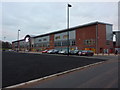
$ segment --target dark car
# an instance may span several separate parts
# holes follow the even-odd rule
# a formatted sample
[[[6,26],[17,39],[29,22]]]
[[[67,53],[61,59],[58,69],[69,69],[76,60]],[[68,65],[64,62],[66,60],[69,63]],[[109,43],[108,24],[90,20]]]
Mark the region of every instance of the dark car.
[[[81,50],[83,51],[79,51],[78,55],[83,56],[93,56],[94,54],[94,52],[90,50]]]
[[[70,51],[70,54],[73,55],[78,55],[79,50],[74,50]]]

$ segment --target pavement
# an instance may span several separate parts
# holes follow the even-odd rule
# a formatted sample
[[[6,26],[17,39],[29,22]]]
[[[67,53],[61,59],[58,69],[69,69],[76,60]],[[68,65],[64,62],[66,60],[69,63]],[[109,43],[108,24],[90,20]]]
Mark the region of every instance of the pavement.
[[[55,55],[41,54],[29,53],[25,53],[7,52],[2,52],[2,82],[3,88],[6,87],[18,84],[25,82],[26,82],[40,78],[51,75],[62,72],[76,68],[84,66],[95,63],[107,60],[108,59],[92,58],[78,57],[68,56],[70,57]]]

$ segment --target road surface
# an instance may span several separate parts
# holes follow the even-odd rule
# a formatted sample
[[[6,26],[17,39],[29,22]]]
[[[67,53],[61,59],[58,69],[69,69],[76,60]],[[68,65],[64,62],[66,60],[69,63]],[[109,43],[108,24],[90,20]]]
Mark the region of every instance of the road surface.
[[[85,68],[85,69],[80,70],[66,74],[60,76],[54,77],[44,80],[34,83],[33,83],[19,87],[20,88],[118,88],[118,63],[120,63],[120,62],[117,58],[113,58],[109,60],[104,62],[104,63],[97,65]]]
[[[62,56],[49,55],[35,54],[23,53],[7,52],[3,52],[2,55],[2,87],[6,87],[18,84],[29,81],[40,78],[51,75],[57,73],[72,69],[94,63],[104,61],[105,59],[86,58],[82,57]]]

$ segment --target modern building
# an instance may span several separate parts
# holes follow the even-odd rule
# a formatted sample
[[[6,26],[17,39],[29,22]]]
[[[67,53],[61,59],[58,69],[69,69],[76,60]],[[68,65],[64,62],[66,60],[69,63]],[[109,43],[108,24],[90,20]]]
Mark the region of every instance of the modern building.
[[[19,50],[24,50],[41,51],[46,49],[50,50],[49,49],[67,50],[68,46],[68,35],[69,37],[69,49],[72,50],[78,49],[79,50],[92,50],[96,53],[109,52],[107,51],[112,52],[113,50],[113,37],[112,28],[112,24],[105,23],[101,22],[92,22],[94,23],[89,23],[87,24],[74,27],[67,29],[61,30],[54,32],[41,35],[36,36],[26,35],[24,39],[17,41],[12,42],[13,49],[16,50],[19,48]],[[68,34],[69,31],[69,36]]]

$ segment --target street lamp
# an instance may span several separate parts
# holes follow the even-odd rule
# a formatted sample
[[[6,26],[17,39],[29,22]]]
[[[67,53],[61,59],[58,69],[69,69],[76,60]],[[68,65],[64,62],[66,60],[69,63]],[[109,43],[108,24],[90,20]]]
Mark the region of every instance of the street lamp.
[[[69,7],[72,7],[72,5],[68,4],[67,7],[67,29],[68,29],[67,33],[67,37],[68,49],[67,48],[68,52],[68,57],[69,55]]]
[[[6,38],[7,37],[4,37],[4,43]]]
[[[18,50],[16,51],[19,51],[19,34],[20,30],[18,30]]]

